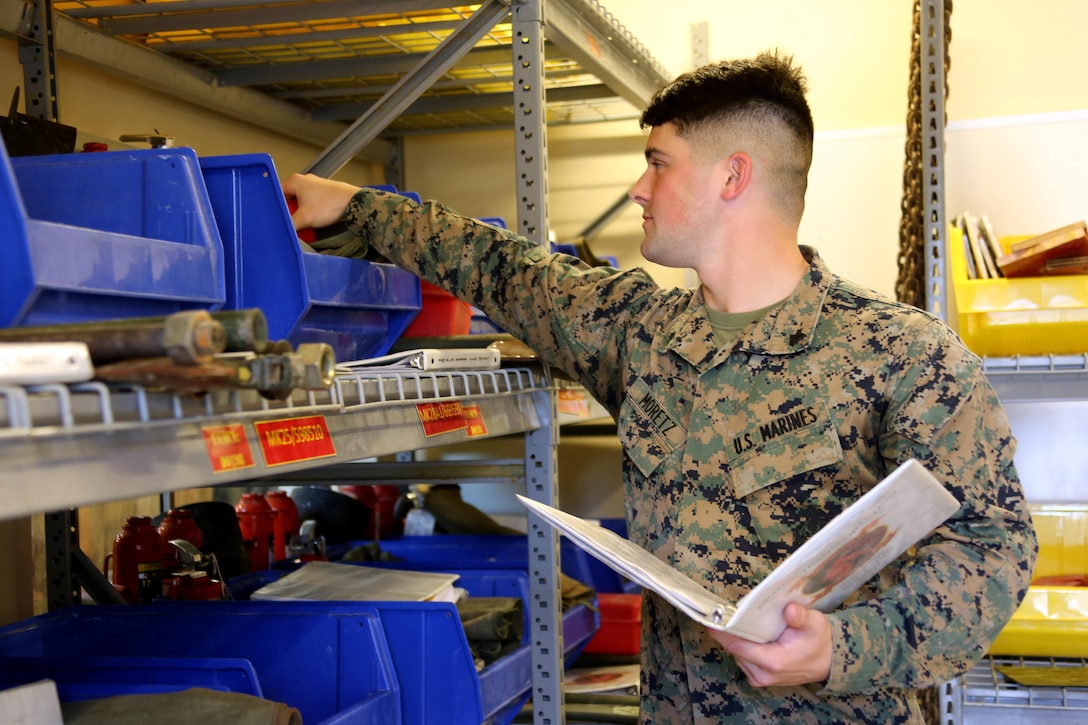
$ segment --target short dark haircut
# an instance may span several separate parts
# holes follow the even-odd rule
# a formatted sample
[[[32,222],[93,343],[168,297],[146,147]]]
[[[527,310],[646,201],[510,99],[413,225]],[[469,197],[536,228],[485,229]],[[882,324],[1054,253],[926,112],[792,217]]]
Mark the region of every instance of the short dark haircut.
[[[673,124],[677,135],[706,151],[728,134],[747,134],[750,139],[760,141],[773,159],[770,183],[784,211],[800,216],[811,161],[814,127],[810,108],[806,99],[807,83],[801,69],[793,64],[793,57],[780,55],[776,52],[765,52],[753,58],[726,61],[710,64],[680,76],[654,95],[639,119],[642,128]]]

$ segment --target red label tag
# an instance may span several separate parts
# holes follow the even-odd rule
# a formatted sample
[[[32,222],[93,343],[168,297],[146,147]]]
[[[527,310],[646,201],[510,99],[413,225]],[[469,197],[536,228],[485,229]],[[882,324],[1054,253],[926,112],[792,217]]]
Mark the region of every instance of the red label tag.
[[[416,405],[417,413],[422,425],[425,436],[430,437],[441,434],[464,429],[468,426],[464,409],[460,401],[450,401],[446,402],[422,403]]]
[[[253,423],[267,466],[273,466],[298,462],[337,455],[324,415]]]
[[[210,462],[214,472],[221,472],[254,467],[254,462],[243,424],[232,424],[220,426],[201,428]]]
[[[488,436],[488,429],[480,408],[478,405],[463,406],[465,419],[467,423],[466,435],[470,437]]]

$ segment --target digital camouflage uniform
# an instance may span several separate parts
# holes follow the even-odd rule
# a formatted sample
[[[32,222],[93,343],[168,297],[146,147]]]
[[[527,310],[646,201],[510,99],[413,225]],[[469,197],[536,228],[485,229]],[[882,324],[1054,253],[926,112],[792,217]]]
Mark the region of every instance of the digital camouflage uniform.
[[[887,567],[830,617],[833,635],[832,674],[821,686],[755,688],[702,627],[650,592],[643,603],[641,717],[645,723],[894,723],[923,721],[913,690],[945,682],[972,666],[1017,607],[1028,584],[1038,547],[1013,462],[1015,444],[1007,420],[974,355],[936,318],[835,277],[812,249],[802,248],[811,266],[791,297],[742,332],[729,348],[717,349],[700,292],[660,288],[643,272],[590,267],[499,230],[464,219],[431,202],[419,206],[401,197],[365,190],[357,194],[345,215],[350,227],[389,259],[464,298],[534,349],[543,360],[577,379],[615,416],[622,445],[629,538],[724,598],[739,599],[807,539],[899,464],[913,456],[938,477],[962,504],[960,511],[908,556]]]

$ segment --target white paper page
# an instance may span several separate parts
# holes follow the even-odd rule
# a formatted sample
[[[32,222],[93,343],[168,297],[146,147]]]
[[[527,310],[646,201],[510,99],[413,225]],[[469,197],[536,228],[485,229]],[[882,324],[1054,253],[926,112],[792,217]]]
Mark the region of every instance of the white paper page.
[[[797,602],[808,608],[831,611],[883,568],[942,523],[960,508],[958,501],[917,461],[909,459],[808,540],[751,592],[738,601],[736,613],[725,629],[731,633],[758,641],[775,641],[787,627],[781,613],[789,602]]]
[[[426,601],[450,597],[449,591],[459,575],[389,569],[328,562],[308,562],[298,569],[259,589],[250,596],[254,600],[385,601]]]
[[[655,592],[692,618],[709,626],[722,630],[734,610],[732,604],[720,598],[645,550],[611,531],[600,526],[588,523],[575,516],[517,494],[518,499],[529,509],[557,528],[583,549],[632,581]]]

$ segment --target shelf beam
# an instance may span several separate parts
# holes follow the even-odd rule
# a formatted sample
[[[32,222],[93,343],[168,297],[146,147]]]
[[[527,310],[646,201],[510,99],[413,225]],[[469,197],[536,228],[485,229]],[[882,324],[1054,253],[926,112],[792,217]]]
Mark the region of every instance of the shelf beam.
[[[421,98],[410,105],[404,112],[404,116],[485,110],[511,107],[515,104],[513,92],[480,94],[472,93]],[[547,91],[547,101],[559,103],[615,98],[613,91],[606,86],[599,84],[556,88]],[[375,104],[332,104],[315,109],[310,115],[316,120],[328,120],[332,121],[356,118],[370,110]]]
[[[566,0],[548,0],[545,33],[546,38],[640,111],[654,94],[671,80],[628,35],[621,27],[605,27],[607,19],[594,17],[593,8],[589,3],[573,3]]]
[[[289,483],[308,484],[336,484],[348,482],[356,483],[401,485],[411,483],[449,484],[466,482],[481,483],[524,483],[525,466],[523,461],[474,461],[442,460],[434,461],[382,462],[378,461],[355,462],[344,464],[336,464],[290,474],[269,476],[250,481],[254,485],[285,485]]]
[[[494,65],[509,62],[509,48],[502,46],[472,50],[468,47],[455,47],[461,36],[449,35],[446,40],[452,44],[436,55],[441,46],[427,53],[411,53],[374,57],[351,58],[322,61],[307,61],[243,66],[215,72],[216,83],[223,87],[266,85],[289,83],[308,83],[316,81],[363,77],[381,77],[413,73],[437,80],[445,72],[460,65],[471,67]],[[407,92],[403,78],[389,89],[403,92]],[[441,73],[433,73],[439,62],[443,64]]]
[[[0,477],[0,519],[10,518],[197,487],[227,484],[270,476],[291,476],[312,469],[412,450],[469,442],[483,438],[525,433],[540,426],[532,390],[510,393],[369,403],[353,406],[316,406],[141,423],[116,422],[106,425],[45,426],[25,432],[0,429],[0,460],[4,460],[4,475]],[[334,451],[331,455],[293,460],[283,464],[267,463],[257,424],[317,417],[326,426]],[[421,424],[418,405],[451,399],[474,407],[486,433],[460,429],[428,434]],[[229,424],[253,462],[216,471],[206,433]]]
[[[252,2],[242,3],[251,7],[227,10],[230,4],[219,2],[186,1],[149,5],[111,6],[70,12],[70,16],[83,18],[98,17],[101,31],[113,35],[139,35],[197,29],[228,28],[288,23],[403,12],[405,5],[403,0],[368,0],[364,3],[354,0],[340,0],[285,4],[262,2],[257,6]],[[432,10],[449,8],[449,0],[412,0],[412,10]],[[124,17],[126,8],[139,8],[143,13],[129,12],[134,17]]]

